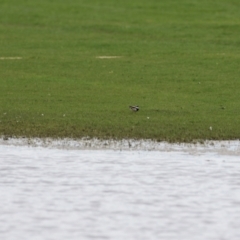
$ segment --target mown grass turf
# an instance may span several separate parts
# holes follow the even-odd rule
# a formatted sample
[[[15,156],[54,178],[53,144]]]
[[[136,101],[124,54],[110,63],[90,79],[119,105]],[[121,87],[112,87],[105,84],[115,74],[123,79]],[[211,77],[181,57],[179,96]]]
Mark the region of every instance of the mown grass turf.
[[[0,135],[36,137],[81,137],[86,136],[104,138],[148,138],[171,141],[191,141],[195,139],[236,139],[240,137],[240,50],[240,2],[236,0],[171,0],[148,0],[124,0],[120,1],[106,0],[52,0],[31,1],[25,0],[1,0],[0,8]],[[140,112],[132,113],[127,106],[135,104],[140,106]],[[100,59],[96,56],[123,56],[115,59]],[[3,58],[17,56],[23,59],[13,60]]]

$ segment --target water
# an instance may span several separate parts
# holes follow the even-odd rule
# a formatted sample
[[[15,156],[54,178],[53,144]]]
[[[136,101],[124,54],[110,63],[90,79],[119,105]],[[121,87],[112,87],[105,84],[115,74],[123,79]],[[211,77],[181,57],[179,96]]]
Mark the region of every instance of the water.
[[[49,149],[40,147],[12,146],[0,145],[0,238],[4,240],[60,240],[121,239],[152,240],[160,239],[193,240],[203,239],[212,240],[240,240],[240,159],[238,155],[228,155],[215,152],[202,152],[172,151],[168,152],[160,151],[67,150]]]

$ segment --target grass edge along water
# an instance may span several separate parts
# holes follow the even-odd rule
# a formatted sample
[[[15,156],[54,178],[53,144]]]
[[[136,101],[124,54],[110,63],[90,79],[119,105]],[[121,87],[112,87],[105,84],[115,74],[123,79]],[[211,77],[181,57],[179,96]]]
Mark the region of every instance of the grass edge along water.
[[[173,142],[190,142],[196,140],[218,140],[239,139],[240,135],[239,69],[240,59],[239,49],[240,35],[239,30],[240,22],[239,17],[240,3],[234,0],[206,1],[160,1],[124,1],[118,2],[93,0],[92,2],[71,0],[66,3],[62,1],[54,1],[28,2],[22,0],[0,3],[0,43],[0,134],[6,136],[69,138],[96,137],[102,139],[150,139]],[[132,112],[128,109],[131,104],[140,106],[140,111]]]

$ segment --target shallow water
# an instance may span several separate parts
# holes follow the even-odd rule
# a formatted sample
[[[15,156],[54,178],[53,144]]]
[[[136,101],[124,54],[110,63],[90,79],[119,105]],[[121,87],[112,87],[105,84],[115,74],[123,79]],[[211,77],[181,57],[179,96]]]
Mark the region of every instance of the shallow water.
[[[193,240],[197,239],[220,240],[240,240],[240,156],[223,154],[212,152],[162,151],[67,150],[50,149],[39,147],[14,146],[0,145],[0,238],[6,240],[28,240],[105,239],[145,239],[160,239]]]

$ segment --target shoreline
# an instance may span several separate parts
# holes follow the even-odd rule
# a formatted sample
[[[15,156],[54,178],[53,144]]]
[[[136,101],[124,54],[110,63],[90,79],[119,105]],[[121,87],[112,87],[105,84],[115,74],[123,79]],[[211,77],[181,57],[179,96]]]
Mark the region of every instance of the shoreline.
[[[115,140],[113,139],[103,140],[95,138],[85,138],[77,139],[65,138],[61,139],[45,138],[4,138],[2,135],[0,138],[0,145],[11,146],[21,146],[38,147],[54,149],[73,150],[113,150],[117,151],[121,150],[128,151],[147,151],[172,152],[170,151],[179,152],[187,152],[192,154],[196,154],[204,152],[208,152],[235,155],[240,155],[240,140],[225,140],[221,141],[211,140],[207,140],[203,142],[189,143],[180,143],[158,142],[153,140],[147,139],[136,140],[132,139]]]

